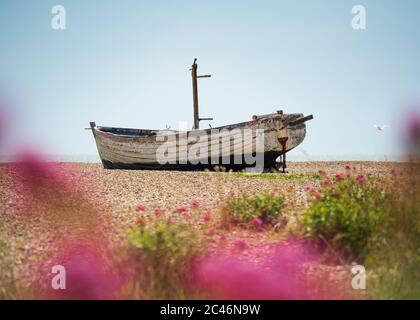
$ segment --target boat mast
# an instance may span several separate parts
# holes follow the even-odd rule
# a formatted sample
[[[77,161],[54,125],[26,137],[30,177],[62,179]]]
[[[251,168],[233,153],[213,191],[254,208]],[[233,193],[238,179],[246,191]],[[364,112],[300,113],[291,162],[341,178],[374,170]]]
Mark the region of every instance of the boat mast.
[[[193,129],[199,129],[199,122],[202,120],[213,120],[213,118],[201,118],[199,117],[198,96],[198,84],[197,79],[200,78],[208,78],[212,76],[210,75],[204,75],[198,76],[197,73],[197,63],[196,65],[197,58],[195,58],[191,69],[192,80],[193,94],[193,100],[194,120],[194,125]]]

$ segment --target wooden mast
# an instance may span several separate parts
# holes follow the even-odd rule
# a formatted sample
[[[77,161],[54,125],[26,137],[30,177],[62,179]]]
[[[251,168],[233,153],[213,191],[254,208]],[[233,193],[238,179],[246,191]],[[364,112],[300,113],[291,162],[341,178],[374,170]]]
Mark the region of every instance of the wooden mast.
[[[193,129],[199,129],[199,122],[202,120],[214,120],[211,118],[201,118],[199,117],[198,96],[198,83],[197,79],[200,78],[207,78],[212,76],[210,75],[206,75],[198,76],[197,73],[197,63],[196,65],[197,58],[195,58],[191,69],[192,80],[193,94],[193,101],[194,121],[194,125]]]
[[[195,57],[192,67],[191,71],[192,77],[193,97],[193,101],[194,121],[194,125],[193,129],[199,129],[199,118],[198,99],[198,92],[197,73],[197,66],[196,62],[197,60]]]

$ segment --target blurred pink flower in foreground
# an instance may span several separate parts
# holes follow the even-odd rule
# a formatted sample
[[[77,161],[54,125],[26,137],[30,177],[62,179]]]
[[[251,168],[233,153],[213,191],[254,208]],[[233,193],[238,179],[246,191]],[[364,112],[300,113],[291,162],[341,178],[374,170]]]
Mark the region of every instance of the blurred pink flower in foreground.
[[[256,264],[239,256],[217,256],[209,259],[202,263],[197,269],[197,273],[198,283],[204,287],[209,289],[213,298],[220,299],[310,299],[310,292],[317,288],[307,286],[302,273],[302,264],[315,258],[312,252],[307,252],[302,246],[298,246],[285,244],[278,247],[274,253],[267,253],[264,258],[272,263],[269,268],[256,265]]]
[[[237,250],[241,251],[245,249],[246,249],[247,245],[248,244],[244,241],[245,240],[239,239],[234,242],[235,249],[237,249]]]
[[[59,170],[59,166],[55,163],[49,163],[39,155],[37,153],[30,150],[26,150],[17,154],[17,162],[12,164],[16,169],[22,179],[22,181],[29,190],[33,190],[46,184],[52,184],[57,183],[59,187],[63,186],[65,174],[61,175],[61,173],[65,173]],[[63,180],[60,180],[62,176]]]
[[[408,129],[408,137],[411,141],[415,141],[420,142],[420,105],[417,109],[417,111],[413,111],[411,115],[408,118],[407,131]]]
[[[42,214],[47,211],[51,211],[58,214],[64,211],[63,209],[75,206],[75,202],[82,204],[87,204],[88,202],[85,197],[88,188],[83,183],[78,175],[65,168],[65,164],[49,162],[45,159],[34,152],[30,151],[24,151],[16,155],[16,162],[6,164],[5,166],[9,167],[13,173],[13,182],[11,195],[17,195],[22,208],[18,211],[27,216],[29,216],[35,213]]]
[[[84,243],[72,243],[62,244],[59,248],[59,253],[50,260],[48,264],[55,265],[62,265],[65,269],[65,279],[66,289],[53,290],[51,286],[51,281],[53,281],[55,274],[50,274],[50,279],[46,279],[47,283],[43,283],[44,290],[48,298],[57,299],[79,299],[86,300],[109,299],[118,299],[120,290],[124,282],[120,268],[108,257],[103,249],[104,245],[98,245],[97,240],[94,245],[89,245]]]
[[[2,109],[1,108],[1,101],[0,104],[0,147],[2,142],[3,142],[6,130],[6,121],[4,113]]]
[[[416,105],[413,111],[408,116],[407,121],[406,119],[407,125],[406,123],[407,131],[405,137],[406,142],[409,156],[413,158],[412,160],[420,159],[420,105]]]
[[[215,228],[213,227],[211,227],[207,229],[207,234],[209,235],[213,235],[215,231]]]
[[[12,106],[11,106],[9,101],[3,97],[2,96],[0,91],[0,148],[6,137],[7,132],[8,133],[9,129],[8,125],[9,125],[11,121],[10,116],[10,110],[12,110]]]

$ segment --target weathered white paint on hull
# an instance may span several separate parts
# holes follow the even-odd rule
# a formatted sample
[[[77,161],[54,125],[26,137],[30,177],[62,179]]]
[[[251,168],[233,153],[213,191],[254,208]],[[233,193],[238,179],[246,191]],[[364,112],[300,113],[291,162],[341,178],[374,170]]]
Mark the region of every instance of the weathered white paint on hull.
[[[232,158],[237,155],[260,153],[270,156],[270,160],[294,148],[303,141],[306,133],[306,127],[304,122],[289,127],[287,123],[302,117],[302,114],[292,114],[286,115],[272,114],[253,121],[208,130],[198,130],[187,132],[190,138],[186,140],[186,132],[143,130],[147,133],[133,134],[133,129],[110,128],[91,126],[95,138],[99,154],[105,165],[116,164],[116,167],[141,165],[145,167],[164,167],[157,157],[166,140],[156,138],[162,134],[171,135],[178,142],[172,145],[177,151],[175,156],[165,158],[169,163],[188,164],[190,158],[181,150],[186,150],[187,155],[191,155],[191,151],[199,149],[203,151],[207,148],[208,152],[203,152],[197,160],[206,163],[209,158]],[[257,143],[257,129],[264,132],[264,138],[261,144]],[[229,137],[232,132],[243,135],[240,139]],[[219,149],[216,153],[212,149],[213,144],[219,145]],[[196,142],[191,140],[191,135],[201,138]],[[244,138],[244,131],[248,134],[247,139]],[[215,134],[214,130],[222,130]],[[248,136],[251,130],[253,136]],[[204,135],[208,139],[201,139]],[[283,139],[284,144],[280,143]]]

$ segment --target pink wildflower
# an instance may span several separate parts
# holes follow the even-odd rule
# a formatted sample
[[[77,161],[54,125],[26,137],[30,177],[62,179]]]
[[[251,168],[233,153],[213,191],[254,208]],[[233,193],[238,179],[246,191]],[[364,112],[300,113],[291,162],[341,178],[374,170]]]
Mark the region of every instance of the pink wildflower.
[[[208,222],[210,219],[211,221],[211,214],[209,212],[205,212],[207,213],[204,213],[203,217],[203,221]]]
[[[176,208],[176,212],[181,213],[187,212],[188,210],[189,209],[185,206],[180,206]]]
[[[155,209],[154,212],[155,216],[159,217],[163,215],[163,211],[159,208]]]
[[[199,207],[200,203],[198,200],[195,199],[191,201],[191,205],[194,209],[195,208]]]
[[[252,225],[258,228],[262,227],[263,225],[263,220],[257,217],[252,220]]]
[[[337,173],[335,176],[338,181],[344,180],[346,178],[346,174],[342,173]]]
[[[215,231],[215,228],[213,227],[211,227],[207,229],[207,234],[209,235],[213,235]]]
[[[142,204],[138,204],[135,206],[135,210],[139,212],[142,211],[146,210],[145,209],[145,206]]]
[[[330,185],[331,183],[331,181],[327,178],[324,179],[320,182],[321,186],[326,187]]]
[[[309,192],[312,191],[312,186],[311,185],[307,185],[306,187],[305,185],[305,191]]]
[[[361,174],[358,174],[356,177],[356,181],[360,183],[366,182],[365,181],[365,176]]]

